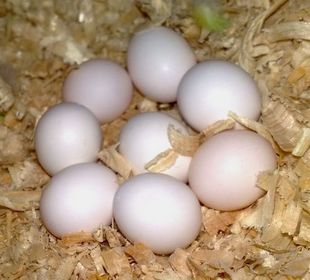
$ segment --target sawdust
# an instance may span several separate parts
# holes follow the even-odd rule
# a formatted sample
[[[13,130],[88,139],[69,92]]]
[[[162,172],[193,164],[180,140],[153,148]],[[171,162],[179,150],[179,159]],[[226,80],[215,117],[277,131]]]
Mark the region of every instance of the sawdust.
[[[239,0],[223,1],[223,10],[230,23],[229,27],[220,33],[200,29],[191,17],[191,0],[164,1],[160,0],[141,0],[137,1],[107,0],[103,1],[85,0],[70,1],[34,0],[6,0],[0,2],[0,186],[0,279],[142,279],[146,280],[199,279],[310,279],[310,82],[310,5],[308,0],[249,1]],[[202,141],[220,131],[231,128],[237,123],[257,132],[271,142],[278,155],[278,168],[272,173],[261,173],[256,184],[266,191],[266,195],[248,208],[234,212],[222,212],[202,207],[203,225],[198,237],[188,249],[178,249],[169,256],[158,256],[142,244],[130,244],[119,232],[115,226],[99,228],[96,232],[65,236],[61,241],[49,234],[39,219],[38,204],[42,188],[50,180],[36,160],[33,142],[33,132],[37,121],[47,108],[61,101],[61,88],[64,79],[76,65],[92,57],[108,57],[124,66],[128,41],[134,32],[150,25],[165,25],[182,34],[193,48],[199,62],[211,58],[223,58],[239,64],[253,76],[262,92],[263,106],[261,119],[256,123],[231,113],[230,119],[224,120],[200,134],[194,133],[184,136],[171,126],[167,131],[172,147],[155,158],[148,166],[156,171],[168,168],[176,159],[178,155],[192,155]],[[173,106],[160,105],[145,99],[137,91],[128,111],[115,121],[102,127],[105,137],[99,158],[117,172],[121,181],[132,175],[132,167],[117,153],[117,140],[121,127],[132,116],[140,112],[162,110],[175,115]]]

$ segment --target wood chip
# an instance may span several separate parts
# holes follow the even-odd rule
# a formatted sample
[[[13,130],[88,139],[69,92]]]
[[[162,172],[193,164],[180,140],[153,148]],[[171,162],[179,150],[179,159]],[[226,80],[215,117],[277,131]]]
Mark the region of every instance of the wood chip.
[[[174,165],[179,155],[175,151],[171,149],[167,149],[167,150],[161,153],[154,158],[145,165],[145,169],[149,171],[150,172],[161,172],[165,171],[170,168]]]
[[[119,145],[114,145],[107,148],[106,148],[99,152],[98,157],[101,161],[125,179],[129,178],[130,176],[133,172],[133,168],[131,164],[117,151],[117,146]]]

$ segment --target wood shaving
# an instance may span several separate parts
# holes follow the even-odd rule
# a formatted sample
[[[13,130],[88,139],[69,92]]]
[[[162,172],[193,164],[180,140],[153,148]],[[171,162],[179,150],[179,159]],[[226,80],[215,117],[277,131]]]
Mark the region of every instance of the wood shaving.
[[[310,31],[310,27],[309,23],[300,21],[297,21],[293,22],[287,22],[279,23],[275,25],[271,28],[267,28],[263,31],[267,33],[265,36],[268,40],[272,42],[279,41],[287,39],[295,39],[310,40],[310,36],[309,35]]]
[[[270,142],[274,150],[279,154],[281,154],[281,152],[278,147],[277,145],[274,141],[270,133],[266,128],[265,126],[258,122],[248,119],[244,117],[239,116],[236,114],[232,112],[229,112],[229,116],[237,122],[243,126],[258,133],[259,135],[263,137]]]
[[[151,172],[162,172],[172,167],[175,163],[179,155],[179,154],[172,149],[169,149],[163,152],[158,155],[153,159],[145,165],[145,169]]]
[[[15,97],[14,97],[12,89],[10,85],[6,83],[2,77],[0,75],[0,113],[2,114],[7,112],[13,105],[15,101]]]
[[[125,179],[129,178],[132,173],[134,173],[134,169],[130,163],[117,151],[117,146],[119,145],[113,145],[99,152],[98,157],[102,162],[113,170],[117,173],[124,179]]]
[[[271,134],[282,150],[292,152],[296,147],[295,154],[302,156],[309,146],[309,142],[308,129],[301,124],[298,120],[293,111],[288,108],[279,100],[273,101],[274,100],[269,100],[267,105],[264,106],[262,112],[262,119],[265,125]],[[297,144],[299,146],[296,148]]]
[[[121,248],[114,248],[101,252],[103,258],[104,264],[104,266],[107,271],[112,277],[117,275],[121,278],[118,279],[130,279],[130,275],[131,271],[129,262],[126,256]]]
[[[235,126],[235,122],[233,120],[229,119],[225,120],[220,120],[209,126],[203,131],[202,132],[203,137],[204,135],[204,140],[206,140],[214,135],[223,131],[231,129]]]
[[[80,233],[76,233],[65,235],[62,237],[58,244],[61,246],[68,246],[79,243],[92,241],[94,240],[91,234],[90,233],[82,232],[78,232]]]
[[[170,143],[172,147],[175,152],[181,155],[187,156],[191,156],[195,153],[198,148],[200,144],[200,135],[185,135],[183,134],[172,125],[168,125],[168,136]]]
[[[1,190],[0,195],[0,205],[1,207],[5,207],[15,211],[23,211],[28,210],[32,208],[34,208],[38,209],[39,207],[39,200],[41,195],[41,191],[6,191],[2,192]]]
[[[25,162],[19,163],[8,167],[9,173],[12,179],[12,183],[14,184],[15,189],[30,189],[28,188],[34,189],[42,187],[42,186],[48,182],[50,177],[43,170],[38,163],[31,160],[26,160]],[[37,174],[34,177],[33,174]]]
[[[28,149],[26,139],[21,134],[17,133],[14,131],[5,126],[0,125],[0,164],[11,164],[16,163],[23,160],[25,158]]]

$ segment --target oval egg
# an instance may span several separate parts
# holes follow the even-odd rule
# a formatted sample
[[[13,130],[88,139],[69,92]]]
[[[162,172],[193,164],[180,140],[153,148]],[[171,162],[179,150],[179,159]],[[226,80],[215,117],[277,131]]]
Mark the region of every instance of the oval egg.
[[[97,155],[100,150],[102,142],[102,133],[100,124],[96,118],[86,107],[73,103],[65,102],[52,107],[47,110],[39,120],[35,130],[35,147],[38,160],[44,169],[51,175],[52,175],[71,165],[84,162],[92,162],[97,159]]]
[[[209,207],[219,210],[228,211],[237,210],[248,206],[264,194],[263,190],[256,186],[257,177],[261,171],[271,171],[275,169],[277,165],[277,160],[276,155],[270,143],[265,139],[252,131],[240,130],[233,130],[220,133],[210,138],[204,143],[199,148],[194,155],[190,166],[189,177],[189,185],[202,203]]]
[[[96,116],[101,123],[111,122],[121,115],[128,107],[131,101],[133,94],[133,88],[131,80],[127,72],[119,64],[107,59],[92,59],[82,63],[77,69],[72,70],[65,80],[63,86],[63,97],[64,101],[77,103],[86,107]]]
[[[178,108],[181,114],[189,125],[198,131],[202,131],[215,122],[221,120],[227,119],[230,110],[240,116],[255,120],[259,118],[261,107],[261,95],[255,82],[249,74],[240,67],[230,62],[222,60],[209,60],[200,63],[191,68],[183,77],[178,88],[177,99]]]
[[[200,230],[202,218],[200,205],[196,197],[188,186],[172,177],[164,174],[147,173],[132,177],[121,185],[115,196],[114,203],[114,218],[120,230],[130,241],[143,243],[152,249],[154,253],[163,254],[167,254],[171,253],[178,248],[184,248],[194,241]]]
[[[170,29],[163,27],[153,27],[136,33],[130,42],[127,55],[127,61],[128,69],[134,83],[141,93],[153,100],[158,102],[167,103],[176,101],[177,88],[181,79],[187,70],[191,68],[196,62],[195,56],[190,47],[182,36]]]
[[[44,189],[41,196],[40,205],[40,213],[42,221],[48,230],[54,235],[61,238],[65,235],[81,232],[91,232],[97,229],[101,225],[110,225],[112,219],[113,199],[118,187],[117,178],[115,174],[109,169],[102,165],[94,163],[84,163],[71,166],[65,169],[53,176],[48,184]]]

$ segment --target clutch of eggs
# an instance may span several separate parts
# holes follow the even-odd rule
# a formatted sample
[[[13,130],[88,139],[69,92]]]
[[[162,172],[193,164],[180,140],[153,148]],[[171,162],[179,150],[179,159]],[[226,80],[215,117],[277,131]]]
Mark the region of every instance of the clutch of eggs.
[[[186,122],[197,131],[202,131],[218,120],[226,119],[229,111],[254,120],[260,116],[261,100],[259,90],[250,75],[237,65],[221,60],[210,60],[196,64],[194,53],[182,36],[167,28],[153,27],[135,34],[130,42],[127,55],[128,74],[119,64],[106,59],[93,59],[83,63],[69,74],[64,83],[63,90],[64,102],[49,109],[38,122],[35,133],[35,146],[39,162],[50,175],[54,175],[43,191],[40,203],[41,219],[49,231],[57,237],[72,233],[95,230],[101,225],[110,225],[113,215],[120,230],[131,242],[143,242],[156,253],[165,254],[173,252],[177,248],[185,248],[196,238],[200,230],[202,217],[199,201],[209,207],[226,211],[240,209],[249,205],[265,193],[256,186],[256,179],[260,172],[276,168],[276,155],[269,142],[254,132],[243,130],[233,130],[220,133],[210,138],[201,145],[193,157],[178,155],[174,163],[161,174],[148,172],[146,165],[160,154],[172,149],[168,136],[168,126],[172,125],[183,134],[188,135],[187,126],[165,113],[161,112],[141,113],[129,119],[120,132],[119,151],[132,165],[136,176],[131,177],[119,187],[114,172],[102,165],[95,162],[102,143],[101,123],[111,122],[122,114],[129,106],[133,92],[132,79],[135,85],[146,97],[158,102],[177,102],[178,109]]]

